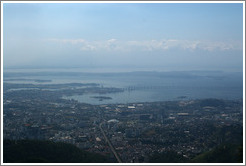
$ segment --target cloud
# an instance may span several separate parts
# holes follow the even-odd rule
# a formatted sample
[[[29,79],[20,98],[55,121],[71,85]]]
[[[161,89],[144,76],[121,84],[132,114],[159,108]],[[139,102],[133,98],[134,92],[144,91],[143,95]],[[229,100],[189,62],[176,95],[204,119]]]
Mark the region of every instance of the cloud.
[[[211,51],[218,50],[222,51],[229,50],[242,50],[242,43],[233,41],[234,42],[220,42],[202,41],[198,41],[180,40],[176,40],[170,39],[172,40],[162,40],[138,41],[129,41],[128,44],[131,47],[138,46],[136,47],[141,47],[142,49],[150,51],[155,50],[161,50],[180,49],[193,51],[196,50],[202,50]]]
[[[111,39],[98,41],[90,41],[83,39],[48,39],[48,41],[53,42],[58,42],[64,44],[71,44],[77,47],[79,50],[84,51],[154,51],[156,50],[161,51],[165,51],[174,49],[178,49],[192,51],[198,50],[213,51],[217,50],[221,51],[234,50],[242,50],[243,46],[242,42],[233,41],[229,42],[213,41],[203,41],[177,40],[173,39],[153,40],[148,40],[140,41],[136,40],[132,41],[120,41],[115,39]]]

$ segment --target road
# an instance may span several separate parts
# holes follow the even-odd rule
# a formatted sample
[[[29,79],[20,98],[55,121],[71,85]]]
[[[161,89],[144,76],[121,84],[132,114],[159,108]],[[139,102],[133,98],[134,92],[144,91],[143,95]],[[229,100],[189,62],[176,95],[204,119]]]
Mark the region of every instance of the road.
[[[119,163],[122,163],[122,161],[118,155],[118,154],[115,150],[115,149],[106,135],[101,125],[103,124],[101,123],[100,123],[99,127],[105,139],[109,146],[115,157]]]

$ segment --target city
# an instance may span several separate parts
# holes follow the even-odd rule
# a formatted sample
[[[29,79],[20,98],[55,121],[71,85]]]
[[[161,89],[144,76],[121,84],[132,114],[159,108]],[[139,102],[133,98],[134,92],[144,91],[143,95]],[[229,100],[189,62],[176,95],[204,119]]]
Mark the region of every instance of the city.
[[[235,101],[214,99],[189,100],[181,99],[177,101],[149,102],[121,104],[93,105],[81,103],[75,100],[68,100],[62,99],[59,91],[52,91],[53,95],[46,93],[42,88],[38,90],[26,89],[18,84],[11,84],[11,86],[6,83],[4,94],[3,131],[3,139],[19,140],[26,139],[48,140],[56,142],[64,142],[73,144],[79,148],[90,152],[97,153],[110,158],[114,162],[136,163],[143,162],[151,162],[151,156],[155,154],[160,154],[167,151],[172,151],[186,159],[191,159],[204,152],[208,151],[221,144],[227,143],[234,144],[242,144],[243,136],[243,107],[242,100],[233,100]],[[81,84],[70,85],[66,92],[70,94],[69,88],[72,90]],[[94,91],[92,87],[88,87],[83,90]],[[18,86],[19,90],[9,90]],[[112,93],[110,88],[107,93]],[[64,95],[65,89],[61,89]],[[42,86],[47,87],[47,85]]]

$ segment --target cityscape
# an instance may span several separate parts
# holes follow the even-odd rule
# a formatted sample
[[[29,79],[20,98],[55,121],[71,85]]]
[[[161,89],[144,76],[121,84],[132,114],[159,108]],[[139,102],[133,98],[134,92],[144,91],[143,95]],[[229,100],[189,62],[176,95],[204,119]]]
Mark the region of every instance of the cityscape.
[[[177,155],[181,155],[184,161],[193,159],[198,155],[210,150],[217,146],[222,145],[226,143],[242,145],[243,137],[243,100],[230,100],[208,99],[187,100],[183,95],[178,101],[148,102],[120,104],[113,104],[93,105],[79,102],[72,99],[68,100],[60,98],[60,94],[59,90],[50,91],[46,89],[47,85],[39,85],[41,89],[30,89],[24,84],[12,84],[6,83],[4,86],[4,105],[3,122],[4,126],[3,135],[4,139],[17,140],[48,140],[56,142],[63,142],[72,144],[83,150],[109,157],[112,162],[136,163],[143,162],[151,162],[154,154],[160,154],[167,151],[175,152]],[[83,93],[90,93],[97,90],[105,95],[108,93],[116,93],[117,89],[107,88],[91,88],[95,84],[64,84],[67,88],[53,84],[57,87],[61,88],[62,94],[70,93],[73,89],[78,89],[78,86],[83,86]]]

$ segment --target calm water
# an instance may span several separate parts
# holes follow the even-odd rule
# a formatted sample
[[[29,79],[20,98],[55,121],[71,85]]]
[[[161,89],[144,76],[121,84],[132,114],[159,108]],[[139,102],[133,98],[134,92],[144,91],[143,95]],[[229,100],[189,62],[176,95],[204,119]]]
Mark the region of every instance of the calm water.
[[[84,103],[97,104],[123,103],[142,102],[164,101],[171,100],[179,100],[182,95],[184,99],[197,99],[208,98],[231,99],[241,99],[243,96],[243,82],[242,73],[207,72],[173,72],[167,73],[145,72],[135,73],[115,74],[87,74],[89,73],[83,74],[53,74],[51,75],[41,74],[20,75],[22,76],[10,75],[12,76],[5,75],[4,79],[14,79],[19,78],[27,80],[4,81],[4,82],[21,83],[38,83],[31,79],[48,80],[52,81],[41,84],[75,83],[98,83],[102,86],[107,87],[113,87],[124,88],[125,92],[106,94],[101,95],[99,94],[91,94],[68,96],[63,97],[67,99],[74,99]],[[98,98],[92,98],[96,96],[102,96],[111,97],[112,99],[99,100]]]

